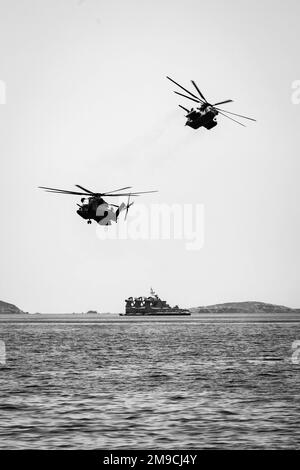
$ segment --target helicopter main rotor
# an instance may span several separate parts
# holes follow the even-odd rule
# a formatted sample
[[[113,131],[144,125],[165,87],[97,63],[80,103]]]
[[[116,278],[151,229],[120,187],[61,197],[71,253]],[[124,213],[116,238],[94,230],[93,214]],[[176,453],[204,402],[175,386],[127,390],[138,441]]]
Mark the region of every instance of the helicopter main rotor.
[[[133,196],[138,196],[142,194],[145,194],[157,192],[158,191],[151,191],[133,192],[119,193],[119,191],[123,191],[127,189],[131,189],[131,187],[127,187],[121,188],[107,192],[103,193],[96,193],[85,188],[79,185],[74,185],[85,192],[70,191],[62,189],[54,188],[49,187],[39,186],[39,188],[51,193],[59,194],[76,195],[94,197],[110,197]]]

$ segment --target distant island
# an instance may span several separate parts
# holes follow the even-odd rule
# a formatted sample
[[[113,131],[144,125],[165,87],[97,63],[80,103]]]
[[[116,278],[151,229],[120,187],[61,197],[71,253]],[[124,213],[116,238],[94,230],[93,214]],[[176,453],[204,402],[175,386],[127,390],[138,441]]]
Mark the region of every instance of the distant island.
[[[245,302],[231,302],[225,303],[206,306],[200,306],[195,308],[191,308],[190,311],[193,313],[213,313],[211,314],[220,313],[243,313],[247,314],[258,313],[300,313],[300,309],[295,309],[284,306],[261,302],[253,301],[247,301]]]
[[[2,301],[0,301],[0,314],[22,314],[26,313],[21,310],[16,306],[12,304]]]
[[[292,308],[280,305],[277,305],[269,303],[253,301],[246,301],[244,302],[231,302],[197,307],[188,309],[192,314],[199,313],[216,314],[221,313],[225,313],[229,314],[234,313],[246,314],[283,313],[300,313],[300,308]],[[29,314],[23,311],[14,305],[0,300],[0,314]],[[100,313],[95,310],[90,310],[82,314],[89,315],[95,315]]]

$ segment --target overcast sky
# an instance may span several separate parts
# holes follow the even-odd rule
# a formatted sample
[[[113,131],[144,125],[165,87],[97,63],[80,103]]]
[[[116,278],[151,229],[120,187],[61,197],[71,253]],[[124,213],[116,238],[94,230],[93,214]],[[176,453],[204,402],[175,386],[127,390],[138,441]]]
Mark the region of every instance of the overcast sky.
[[[6,84],[6,104],[0,104],[1,200],[1,298],[29,312],[123,311],[125,297],[147,294],[151,285],[172,304],[195,306],[228,301],[257,300],[300,307],[299,271],[299,140],[300,106],[292,103],[293,83],[300,79],[299,56],[300,44],[299,21],[300,5],[298,1],[250,0],[203,1],[199,0],[126,0],[0,0],[0,80]],[[128,185],[137,190],[159,189],[159,193],[138,199],[147,206],[153,203],[203,204],[205,211],[205,244],[199,251],[187,251],[181,240],[101,241],[97,235],[96,224],[89,225],[76,214],[77,197],[47,194],[35,188],[40,185],[71,189],[76,183],[98,191],[106,191]],[[171,92],[176,88],[166,78],[168,74],[187,87],[192,78],[212,102],[230,98],[236,102],[223,106],[228,110],[258,118],[256,123],[249,122],[245,129],[219,115],[219,126],[210,131],[203,129],[196,131],[184,126],[184,114],[177,105],[188,103]]]

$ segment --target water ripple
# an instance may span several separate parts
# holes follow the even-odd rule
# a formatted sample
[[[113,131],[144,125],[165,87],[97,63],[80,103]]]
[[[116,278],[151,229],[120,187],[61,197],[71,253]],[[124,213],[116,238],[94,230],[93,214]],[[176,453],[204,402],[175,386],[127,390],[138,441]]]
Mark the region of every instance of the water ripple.
[[[291,362],[291,343],[300,337],[300,326],[287,324],[188,324],[138,323],[83,325],[43,324],[31,325],[5,324],[1,329],[1,339],[5,341],[7,350],[7,365],[0,368],[0,449],[53,449],[138,448],[261,449],[268,448],[285,449],[300,448],[300,393],[300,366]]]

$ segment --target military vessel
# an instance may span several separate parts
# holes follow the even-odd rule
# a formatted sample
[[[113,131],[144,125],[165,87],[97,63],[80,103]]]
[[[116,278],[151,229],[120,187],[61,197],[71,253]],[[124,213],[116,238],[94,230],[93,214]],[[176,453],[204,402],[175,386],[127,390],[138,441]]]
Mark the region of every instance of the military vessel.
[[[125,310],[125,314],[119,314],[122,316],[174,316],[191,315],[190,311],[186,309],[182,309],[177,306],[172,307],[164,300],[160,299],[153,289],[151,288],[149,297],[130,297],[125,300],[126,305]]]

